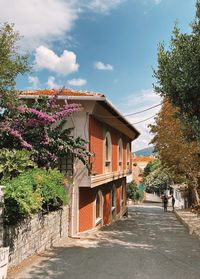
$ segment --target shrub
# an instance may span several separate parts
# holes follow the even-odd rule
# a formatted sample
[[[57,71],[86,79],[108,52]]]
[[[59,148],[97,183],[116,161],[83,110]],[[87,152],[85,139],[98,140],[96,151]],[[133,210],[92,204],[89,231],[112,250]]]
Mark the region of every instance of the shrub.
[[[35,166],[34,162],[30,160],[30,158],[32,154],[32,152],[25,150],[16,150],[14,149],[10,150],[5,148],[1,148],[3,149],[0,149],[0,178],[12,177],[16,176],[21,173],[28,169],[32,168]]]
[[[144,195],[142,190],[138,188],[137,183],[136,185],[135,181],[131,181],[133,182],[127,184],[127,198],[135,201],[137,200],[141,200],[139,201],[143,200]]]
[[[33,191],[33,186],[30,179],[29,172],[26,172],[16,177],[11,180],[6,180],[8,181],[4,182],[5,188],[5,222],[13,224],[24,218],[26,216],[36,212],[42,208],[42,199],[39,192],[37,191]]]
[[[40,192],[42,199],[42,208],[45,210],[50,210],[53,208],[58,207],[62,205],[67,203],[67,195],[66,190],[64,186],[64,180],[65,182],[64,174],[60,173],[57,169],[51,169],[47,170],[41,169],[35,169],[30,172],[30,174],[32,181],[33,189]]]
[[[32,214],[42,210],[44,212],[60,207],[62,205],[67,203],[67,196],[66,191],[64,187],[64,175],[62,174],[56,169],[52,170],[39,169],[33,169],[21,174],[13,179],[4,181],[5,189],[5,222],[11,224],[15,223],[24,218]]]

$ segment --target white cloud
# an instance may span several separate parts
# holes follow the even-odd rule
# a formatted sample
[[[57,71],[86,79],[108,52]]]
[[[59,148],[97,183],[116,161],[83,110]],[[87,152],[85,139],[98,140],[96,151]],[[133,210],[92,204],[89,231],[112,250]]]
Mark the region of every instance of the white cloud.
[[[124,0],[93,0],[88,3],[88,7],[92,10],[96,12],[105,13],[107,13],[111,10],[118,7],[120,4],[124,2]]]
[[[15,29],[21,32],[19,33],[24,36],[24,41],[26,45],[31,48],[37,47],[38,45],[50,42],[56,39],[57,40],[63,38],[64,35],[72,29],[74,22],[78,17],[79,9],[74,7],[73,1],[54,0],[44,0],[46,1],[38,0],[19,0],[15,1],[11,0],[7,0],[5,4],[5,0],[0,0],[0,14],[1,22],[10,22],[15,23]]]
[[[72,85],[73,86],[82,86],[86,84],[88,82],[84,79],[78,78],[80,79],[76,79],[68,80],[68,84]]]
[[[30,84],[32,89],[38,89],[39,85],[40,87],[40,82],[38,77],[36,76],[28,76],[28,83]]]
[[[132,94],[125,99],[124,103],[120,105],[120,111],[124,111],[124,115],[135,112],[138,112],[154,106],[161,103],[161,99],[160,96],[156,95],[153,89],[145,89],[147,90],[142,90],[133,94]],[[150,130],[148,126],[149,124],[153,124],[154,122],[154,118],[145,121],[141,123],[136,124],[132,124],[140,133],[141,134],[137,140],[133,141],[133,151],[136,151],[140,149],[148,147],[149,144],[153,136],[150,134]],[[154,108],[145,112],[137,114],[130,116],[127,117],[127,120],[131,123],[136,123],[153,116],[157,114],[162,106],[158,106]]]
[[[157,5],[161,3],[163,1],[161,0],[154,0],[154,3]]]
[[[160,96],[155,93],[153,89],[143,89],[130,95],[125,99],[123,104],[121,105],[126,107],[126,109],[130,110],[130,109],[134,110],[146,107],[152,106],[160,102],[161,100]]]
[[[109,64],[104,64],[103,62],[99,61],[98,61],[94,63],[94,68],[100,70],[105,70],[112,71],[113,70],[113,66]]]
[[[76,61],[76,55],[74,52],[70,51],[64,50],[62,55],[59,57],[55,52],[44,46],[39,46],[41,47],[36,48],[35,59],[35,65],[37,69],[46,69],[55,72],[59,74],[66,75],[77,71],[79,67],[79,65]]]
[[[24,35],[23,43],[26,48],[33,49],[42,44],[48,44],[56,40],[64,41],[62,39],[70,34],[75,22],[80,16],[80,15],[89,10],[98,13],[102,13],[106,14],[113,9],[117,7],[126,0],[55,0],[6,0],[0,0],[0,14],[1,22],[6,22],[15,23],[15,30],[18,30],[23,37]]]
[[[48,79],[48,82],[47,80],[46,85],[49,87],[47,88],[53,89],[61,87],[55,82],[55,77],[54,76],[50,76]]]

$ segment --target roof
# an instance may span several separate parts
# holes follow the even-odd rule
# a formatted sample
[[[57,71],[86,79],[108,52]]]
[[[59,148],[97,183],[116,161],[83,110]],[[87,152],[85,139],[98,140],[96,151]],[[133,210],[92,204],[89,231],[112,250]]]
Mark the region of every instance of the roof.
[[[55,95],[55,91],[58,96],[75,96],[73,97],[79,96],[92,97],[90,96],[97,97],[105,97],[103,94],[94,92],[82,91],[78,91],[70,89],[61,89],[57,90],[49,89],[44,89],[39,90],[25,90],[21,91],[20,95],[23,96],[50,96]]]
[[[102,110],[104,106],[104,115],[101,115],[98,113],[93,112],[95,117],[111,126],[120,131],[132,139],[136,139],[140,134],[138,130],[124,117],[106,97],[104,94],[100,93],[84,91],[80,91],[68,89],[62,88],[64,89],[56,89],[58,90],[51,89],[29,90],[20,91],[20,97],[26,99],[31,99],[40,97],[45,96],[52,96],[56,94],[58,95],[58,99],[70,100],[85,101],[96,101],[99,105],[100,103]]]
[[[151,156],[139,156],[137,157],[133,157],[133,162],[149,162],[155,160],[155,158]]]

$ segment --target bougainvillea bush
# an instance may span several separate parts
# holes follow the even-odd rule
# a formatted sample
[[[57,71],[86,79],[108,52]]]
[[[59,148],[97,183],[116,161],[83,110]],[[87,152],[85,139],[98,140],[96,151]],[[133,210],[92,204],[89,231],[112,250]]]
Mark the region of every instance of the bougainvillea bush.
[[[18,102],[7,102],[5,106],[1,111],[0,118],[0,148],[6,148],[25,149],[33,151],[31,159],[36,162],[39,167],[55,167],[59,157],[65,157],[69,152],[79,159],[89,168],[88,158],[91,154],[87,151],[86,147],[87,143],[80,137],[75,138],[70,136],[71,130],[64,128],[68,116],[82,109],[80,104],[70,104],[58,105],[57,99],[60,92],[58,89],[54,96],[49,99],[45,97],[35,100],[29,105],[18,98]]]

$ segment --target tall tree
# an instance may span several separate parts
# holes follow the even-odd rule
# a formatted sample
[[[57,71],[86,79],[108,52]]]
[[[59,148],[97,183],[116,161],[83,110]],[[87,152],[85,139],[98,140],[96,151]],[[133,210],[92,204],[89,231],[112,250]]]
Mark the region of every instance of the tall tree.
[[[200,141],[200,68],[200,0],[197,0],[196,5],[196,16],[194,22],[191,24],[192,30],[191,34],[185,34],[181,33],[180,29],[175,25],[169,48],[166,49],[163,43],[160,44],[158,50],[158,69],[153,73],[157,80],[155,87],[156,92],[162,96],[167,97],[173,106],[180,108],[176,113],[184,124],[184,129],[187,128],[187,137],[191,140],[196,140]]]
[[[23,74],[29,71],[28,55],[24,55],[20,53],[17,44],[20,40],[20,36],[18,32],[14,31],[14,25],[12,24],[5,23],[0,26],[0,66],[1,64],[0,71],[0,96],[1,94],[0,103],[0,107],[2,108],[10,107],[14,106],[15,102],[19,100],[16,97],[17,93],[15,90],[16,83],[16,79],[19,74]]]
[[[199,185],[200,173],[199,164],[199,160],[200,146],[198,142],[192,141],[190,142],[186,141],[182,131],[182,127],[183,125],[179,119],[174,116],[178,110],[172,106],[168,101],[165,101],[162,106],[161,110],[156,119],[156,124],[151,126],[151,131],[154,135],[153,141],[151,142],[155,144],[155,148],[158,153],[162,166],[167,169],[171,177],[174,182],[187,182],[194,192],[198,201],[197,189]]]

